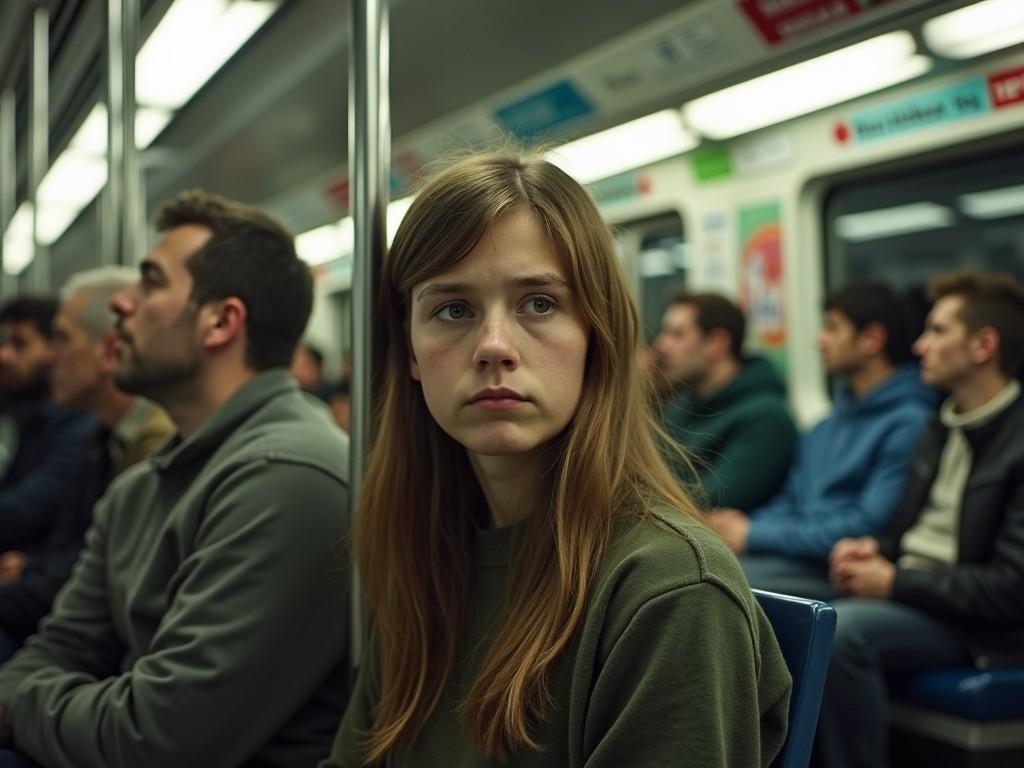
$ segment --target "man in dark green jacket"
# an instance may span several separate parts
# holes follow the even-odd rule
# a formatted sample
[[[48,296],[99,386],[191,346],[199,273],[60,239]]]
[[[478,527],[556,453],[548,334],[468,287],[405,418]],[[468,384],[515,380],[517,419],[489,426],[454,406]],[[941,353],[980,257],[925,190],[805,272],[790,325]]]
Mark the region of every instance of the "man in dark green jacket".
[[[312,281],[287,232],[259,210],[193,191],[163,206],[156,223],[163,236],[140,265],[141,281],[115,295],[111,305],[118,316],[114,381],[121,389],[146,396],[164,407],[179,432],[151,458],[123,472],[98,504],[82,555],[39,631],[0,671],[0,739],[18,752],[0,750],[0,765],[42,765],[46,768],[307,767],[325,756],[348,696],[347,636],[350,580],[338,547],[346,528],[348,510],[347,441],[324,410],[302,395],[286,371],[312,308]]]
[[[763,359],[742,356],[745,320],[741,310],[726,298],[715,294],[683,294],[673,299],[662,320],[662,331],[653,343],[660,369],[676,391],[663,410],[663,423],[671,437],[695,456],[699,480],[706,492],[710,506],[749,510],[766,501],[776,492],[786,476],[798,435],[785,404],[785,387],[772,365]],[[681,480],[692,482],[686,471],[680,468]]]

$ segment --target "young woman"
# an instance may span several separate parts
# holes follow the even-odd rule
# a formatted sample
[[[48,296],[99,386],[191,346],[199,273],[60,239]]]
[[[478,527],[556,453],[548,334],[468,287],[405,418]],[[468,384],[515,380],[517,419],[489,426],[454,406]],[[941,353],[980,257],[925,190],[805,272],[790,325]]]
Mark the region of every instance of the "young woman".
[[[378,419],[353,541],[373,629],[359,678],[327,766],[511,766],[589,768],[632,766],[765,766],[784,742],[790,679],[770,627],[754,601],[736,561],[674,480],[661,458],[637,360],[639,322],[607,228],[586,192],[559,169],[544,161],[494,153],[462,160],[426,185],[408,211],[382,270],[380,304],[386,335]]]

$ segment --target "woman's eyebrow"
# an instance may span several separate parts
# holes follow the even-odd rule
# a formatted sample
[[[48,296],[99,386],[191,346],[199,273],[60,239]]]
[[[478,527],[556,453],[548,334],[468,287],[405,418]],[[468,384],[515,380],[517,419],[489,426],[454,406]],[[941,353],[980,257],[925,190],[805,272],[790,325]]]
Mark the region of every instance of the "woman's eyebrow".
[[[468,284],[464,283],[435,283],[425,287],[420,293],[416,300],[420,301],[427,297],[437,295],[445,295],[456,294],[466,292],[469,288]]]
[[[555,273],[542,273],[523,276],[512,279],[511,284],[517,287],[548,287],[552,286],[563,287],[568,287],[569,283],[559,275]],[[433,296],[458,294],[468,292],[471,288],[469,284],[461,282],[453,283],[436,283],[426,286],[419,294],[416,299],[417,303],[425,298]]]

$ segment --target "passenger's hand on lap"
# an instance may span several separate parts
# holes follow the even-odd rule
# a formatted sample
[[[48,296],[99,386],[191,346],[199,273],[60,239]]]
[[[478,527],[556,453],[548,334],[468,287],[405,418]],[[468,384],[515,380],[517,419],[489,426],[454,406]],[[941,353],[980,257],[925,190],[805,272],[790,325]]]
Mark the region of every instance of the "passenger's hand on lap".
[[[875,556],[879,550],[877,538],[869,537],[858,537],[856,538],[844,538],[835,544],[830,554],[830,563],[833,567],[838,563],[847,560],[863,560]]]
[[[713,528],[720,534],[732,551],[736,554],[743,554],[746,550],[746,545],[750,524],[749,518],[740,510],[732,508],[717,508],[710,514],[710,522]]]
[[[15,583],[20,581],[27,559],[24,553],[17,551],[8,551],[0,555],[0,586]]]
[[[839,562],[833,562],[830,573],[832,583],[839,590],[853,596],[882,599],[888,599],[891,595],[896,569],[895,564],[880,555],[876,554],[864,559],[847,558]]]

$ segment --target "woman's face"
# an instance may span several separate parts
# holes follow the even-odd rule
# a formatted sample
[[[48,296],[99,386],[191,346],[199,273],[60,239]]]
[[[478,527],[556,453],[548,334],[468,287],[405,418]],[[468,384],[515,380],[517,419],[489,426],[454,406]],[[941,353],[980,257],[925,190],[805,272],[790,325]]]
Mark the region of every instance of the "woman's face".
[[[456,266],[413,287],[410,304],[411,376],[421,383],[428,408],[439,426],[475,456],[499,456],[529,453],[562,431],[574,416],[581,397],[589,331],[562,261],[537,218],[526,209],[515,209],[490,224],[474,249]]]

